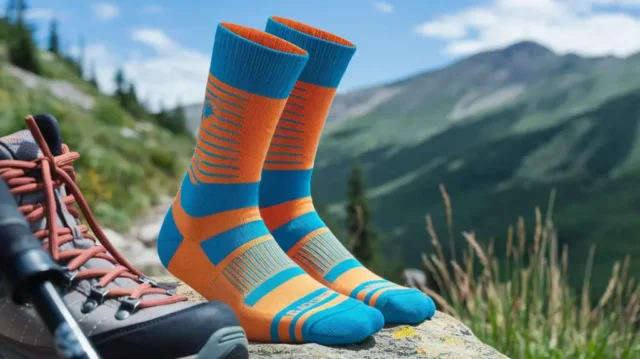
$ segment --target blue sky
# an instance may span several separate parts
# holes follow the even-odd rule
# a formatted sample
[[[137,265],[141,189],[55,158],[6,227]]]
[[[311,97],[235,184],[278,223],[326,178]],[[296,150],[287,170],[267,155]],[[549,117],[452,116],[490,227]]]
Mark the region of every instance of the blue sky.
[[[105,90],[110,91],[113,70],[121,65],[153,107],[161,99],[169,105],[179,99],[186,103],[198,102],[202,96],[216,25],[220,22],[230,22],[261,29],[270,15],[289,17],[337,34],[355,43],[358,49],[340,87],[340,91],[348,91],[394,80],[425,70],[444,66],[458,58],[489,49],[499,48],[524,39],[540,42],[560,53],[574,52],[584,55],[628,55],[640,49],[640,0],[388,0],[384,1],[354,0],[295,1],[291,0],[196,0],[186,1],[164,0],[113,0],[109,1],[49,0],[30,0],[29,20],[38,27],[37,39],[45,44],[49,20],[54,17],[59,20],[61,35],[69,46],[76,47],[80,33],[85,38],[87,58],[96,65],[100,82]]]

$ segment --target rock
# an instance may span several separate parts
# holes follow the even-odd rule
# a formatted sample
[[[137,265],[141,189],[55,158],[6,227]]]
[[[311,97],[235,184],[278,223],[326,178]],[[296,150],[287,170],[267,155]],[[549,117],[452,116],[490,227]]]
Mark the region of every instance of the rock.
[[[365,359],[428,358],[451,359],[475,359],[508,358],[495,349],[483,343],[473,335],[470,329],[449,315],[437,311],[435,317],[419,325],[413,326],[404,325],[388,326],[373,336],[360,343],[348,346],[332,347],[313,344],[272,344],[250,343],[250,358],[255,359],[273,358],[278,359]],[[176,283],[178,293],[187,296],[193,301],[205,300],[187,285],[180,283],[173,277],[161,277],[155,279],[164,283]]]
[[[135,266],[144,272],[148,275],[166,275],[167,273],[159,260],[155,244],[166,213],[173,200],[172,197],[165,196],[159,199],[158,204],[149,209],[145,214],[136,218],[128,233],[119,233],[113,230],[103,227],[103,231],[117,250]]]
[[[153,245],[157,240],[161,227],[163,223],[162,221],[158,221],[141,226],[138,230],[137,239],[146,245],[149,246]],[[162,219],[163,221],[164,217],[163,215]]]
[[[71,84],[63,80],[47,79],[34,74],[12,65],[6,65],[7,72],[13,76],[21,80],[26,87],[34,88],[41,87],[46,88],[51,94],[59,99],[63,100],[89,111],[93,109],[95,101],[93,97],[77,89]]]
[[[132,139],[133,139],[138,137],[138,133],[134,130],[130,128],[124,127],[120,129],[120,135],[125,138]]]
[[[114,246],[119,249],[127,246],[127,240],[119,233],[111,229],[107,228],[102,228],[102,230],[105,235],[113,245]]]
[[[421,288],[426,287],[427,283],[427,278],[426,273],[422,270],[414,268],[408,268],[403,271],[403,276],[406,284],[411,287],[416,288]]]

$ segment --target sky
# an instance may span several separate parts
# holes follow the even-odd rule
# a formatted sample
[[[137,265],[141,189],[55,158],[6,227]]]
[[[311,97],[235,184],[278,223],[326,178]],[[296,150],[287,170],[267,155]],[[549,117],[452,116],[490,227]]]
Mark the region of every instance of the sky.
[[[386,83],[423,71],[438,68],[475,53],[503,47],[519,41],[532,40],[548,47],[559,54],[574,53],[586,56],[614,55],[627,56],[640,50],[640,0],[327,0],[311,1],[289,0],[109,0],[29,0],[28,21],[35,26],[37,42],[46,47],[49,22],[57,18],[64,47],[77,54],[80,36],[84,39],[87,67],[95,66],[100,86],[106,92],[113,91],[113,75],[116,68],[123,68],[128,79],[137,85],[138,94],[151,108],[158,108],[160,103],[170,107],[178,101],[185,104],[199,103],[202,99],[216,27],[222,21],[263,29],[269,16],[281,16],[300,21],[348,39],[358,48],[338,90],[344,92]]]

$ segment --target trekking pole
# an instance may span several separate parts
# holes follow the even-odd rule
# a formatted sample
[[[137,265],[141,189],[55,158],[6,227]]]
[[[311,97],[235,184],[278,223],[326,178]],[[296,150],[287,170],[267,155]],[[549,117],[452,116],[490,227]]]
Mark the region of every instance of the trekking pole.
[[[66,281],[63,268],[55,262],[42,247],[42,243],[32,235],[32,231],[17,206],[14,198],[5,182],[0,177],[0,276],[10,298],[18,304],[23,305],[27,303],[31,303],[53,336],[58,354],[62,359],[100,359],[100,357],[80,328],[66,306],[57,290],[55,285],[64,285]]]

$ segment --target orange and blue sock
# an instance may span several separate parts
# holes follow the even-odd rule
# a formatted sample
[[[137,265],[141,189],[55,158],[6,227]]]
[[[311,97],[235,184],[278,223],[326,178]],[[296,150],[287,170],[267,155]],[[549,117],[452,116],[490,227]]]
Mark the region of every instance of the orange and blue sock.
[[[314,161],[323,126],[338,85],[356,49],[352,43],[330,33],[284,18],[273,17],[268,20],[266,31],[298,46],[309,53],[309,60],[295,85],[276,128],[264,166],[260,188],[260,212],[267,226],[282,249],[310,275],[331,289],[359,300],[381,311],[387,323],[416,323],[432,317],[435,311],[434,301],[420,291],[403,287],[385,280],[368,270],[352,256],[326,226],[316,212],[312,203],[310,185]]]
[[[288,95],[308,58],[306,51],[265,32],[223,22],[217,28],[205,96],[205,103],[193,157],[180,189],[163,223],[158,241],[158,250],[161,261],[168,270],[208,299],[223,301],[233,307],[250,340],[266,342],[314,342],[322,344],[342,344],[358,342],[382,328],[384,320],[380,312],[353,299],[328,289],[309,276],[282,251],[267,229],[259,214],[258,195],[261,172],[270,142]]]

